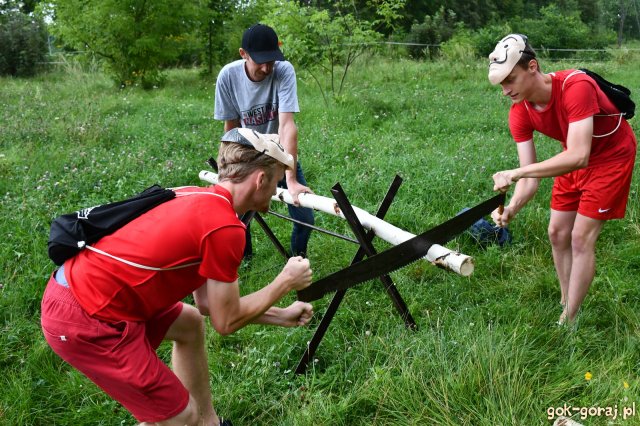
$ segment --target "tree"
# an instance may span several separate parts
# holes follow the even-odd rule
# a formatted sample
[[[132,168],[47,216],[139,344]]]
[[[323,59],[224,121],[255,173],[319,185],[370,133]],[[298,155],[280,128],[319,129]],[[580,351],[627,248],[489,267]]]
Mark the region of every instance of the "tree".
[[[430,58],[433,56],[434,48],[452,37],[458,25],[456,14],[451,10],[445,10],[444,5],[433,15],[425,15],[423,23],[416,23],[411,26],[411,30],[407,37],[406,41],[413,44],[409,46],[408,51],[412,58],[422,58],[426,57],[428,52]]]
[[[161,68],[176,60],[183,49],[193,47],[195,30],[202,27],[205,16],[206,6],[201,1],[145,0],[54,0],[50,3],[54,14],[54,22],[51,28],[51,32],[72,48],[98,56],[115,81],[123,87],[140,82],[144,88],[150,88],[160,83],[162,79]]]
[[[328,100],[321,80],[323,75],[329,79],[330,90],[335,99],[341,95],[349,69],[356,59],[364,53],[367,47],[381,40],[382,34],[372,28],[384,20],[389,26],[393,24],[393,17],[397,9],[394,5],[403,4],[401,0],[380,0],[376,1],[383,14],[379,20],[369,21],[361,19],[353,13],[348,13],[341,9],[322,10],[293,1],[281,0],[271,0],[268,14],[264,21],[275,28],[283,45],[284,54],[297,68],[309,73],[316,82],[322,93],[326,104]]]
[[[0,10],[0,75],[29,76],[35,75],[39,67],[39,63],[43,62],[47,52],[47,35],[44,24],[40,19],[26,15],[17,8]]]
[[[426,16],[435,16],[441,8],[453,11],[460,22],[464,23],[465,28],[476,30],[490,26],[502,25],[506,24],[514,26],[514,22],[522,20],[538,20],[544,17],[542,11],[549,7],[556,7],[564,14],[573,15],[577,13],[581,21],[590,28],[601,32],[607,30],[620,30],[620,38],[633,36],[640,37],[640,0],[462,0],[407,0],[400,23],[404,30],[408,32],[412,25],[422,23]],[[357,3],[362,3],[367,0],[358,0]]]
[[[638,14],[639,11],[636,0],[616,0],[615,5],[611,5],[613,10],[617,12],[616,18],[614,21],[616,25],[617,35],[617,44],[619,48],[621,46],[625,37],[630,35],[632,31],[632,25],[626,26],[628,18],[634,18],[631,22],[636,24],[637,29],[636,32],[636,37],[640,36],[640,17]]]
[[[209,23],[207,31],[207,44],[210,50],[208,54],[211,69],[213,63],[224,64],[236,59],[240,58],[238,49],[240,48],[242,35],[245,30],[254,24],[258,23],[267,10],[267,3],[258,1],[250,1],[242,2],[235,0],[211,0],[209,4]]]
[[[30,15],[35,10],[37,3],[41,0],[0,0],[0,15],[9,11],[18,11],[26,15]]]
[[[315,8],[317,10],[326,10],[331,14],[351,14],[359,20],[371,23],[371,28],[384,35],[389,35],[396,29],[397,25],[402,25],[402,21],[405,17],[405,7],[410,0],[397,0],[393,1],[385,0],[299,0],[301,5]],[[419,11],[411,9],[411,12],[415,13]]]

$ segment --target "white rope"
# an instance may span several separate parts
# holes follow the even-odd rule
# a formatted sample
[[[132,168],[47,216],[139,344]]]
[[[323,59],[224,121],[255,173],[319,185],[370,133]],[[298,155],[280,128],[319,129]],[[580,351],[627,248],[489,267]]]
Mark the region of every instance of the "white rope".
[[[210,195],[218,197],[224,200],[230,205],[231,205],[231,203],[227,198],[222,195],[214,193],[206,192],[199,192],[193,191],[195,192],[176,192],[176,197],[186,196],[191,195]],[[180,187],[168,188],[174,191],[187,188],[197,188],[199,187],[191,186],[184,186]]]
[[[140,264],[118,257],[96,248],[89,245],[85,245],[84,247],[94,252],[110,258],[133,267],[146,270],[157,271],[168,271],[173,270],[180,269],[193,266],[200,264],[202,262],[195,262],[187,264],[180,265],[172,267],[166,268],[153,267]]]
[[[595,138],[600,138],[608,136],[616,132],[620,126],[624,113],[619,113],[621,114],[613,114],[595,115],[598,116],[613,116],[618,115],[619,117],[618,123],[614,130],[608,133],[601,135],[597,135],[593,134],[592,136]]]
[[[219,194],[212,193],[206,192],[183,192],[181,193],[176,193],[176,197],[186,196],[191,195],[209,195],[218,197],[224,200],[231,206],[231,202],[225,197]]]

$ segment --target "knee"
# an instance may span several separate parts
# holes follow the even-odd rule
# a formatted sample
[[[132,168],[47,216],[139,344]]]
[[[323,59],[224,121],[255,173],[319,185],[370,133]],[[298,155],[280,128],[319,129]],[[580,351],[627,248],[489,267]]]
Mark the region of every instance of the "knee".
[[[574,254],[580,254],[592,252],[595,250],[595,241],[590,240],[586,235],[574,231],[572,234],[571,239],[572,250]]]
[[[185,304],[183,310],[184,322],[183,333],[181,333],[181,341],[185,343],[188,342],[195,342],[204,340],[205,330],[205,319],[198,309],[190,305]]]
[[[571,242],[571,230],[569,230],[550,224],[548,230],[548,236],[552,246],[557,247],[568,247]]]

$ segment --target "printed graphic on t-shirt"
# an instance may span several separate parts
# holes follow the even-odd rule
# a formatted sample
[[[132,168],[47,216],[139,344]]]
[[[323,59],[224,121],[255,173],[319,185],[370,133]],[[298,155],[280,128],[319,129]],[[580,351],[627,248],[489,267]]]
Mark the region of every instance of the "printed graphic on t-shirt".
[[[275,103],[264,104],[255,106],[251,109],[246,111],[241,112],[242,117],[241,118],[243,127],[250,126],[256,126],[261,125],[274,120],[278,117],[278,105]]]

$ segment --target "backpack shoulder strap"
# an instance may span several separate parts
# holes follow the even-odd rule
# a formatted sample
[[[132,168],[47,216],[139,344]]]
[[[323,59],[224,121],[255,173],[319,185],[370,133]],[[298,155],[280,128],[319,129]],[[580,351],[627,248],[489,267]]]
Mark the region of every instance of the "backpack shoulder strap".
[[[621,113],[617,114],[611,114],[614,115],[618,115],[619,117],[618,122],[615,128],[611,131],[605,134],[599,135],[597,135],[593,134],[592,137],[596,138],[600,138],[604,137],[609,136],[617,131],[621,124],[624,113]],[[567,80],[573,76],[579,74],[588,74],[584,71],[579,69],[575,70],[568,75],[564,80],[562,86],[562,92],[563,90]],[[608,115],[601,115],[601,114],[597,116],[610,116]]]
[[[180,269],[200,264],[202,262],[195,262],[176,266],[168,268],[153,267],[137,263],[121,258],[89,245],[84,245],[84,247],[94,252],[133,267],[146,270],[157,271],[167,271]],[[190,192],[175,192],[177,189],[188,188],[186,187],[180,187],[178,188],[171,188],[175,193],[176,197],[180,197],[196,195],[206,195],[219,197],[231,205],[230,201],[222,195],[209,192],[200,192],[196,191]]]
[[[579,74],[587,74],[583,71],[578,69],[579,70],[575,70],[572,72],[567,76],[565,78],[562,85],[562,89],[563,91],[567,80],[573,76]]]

